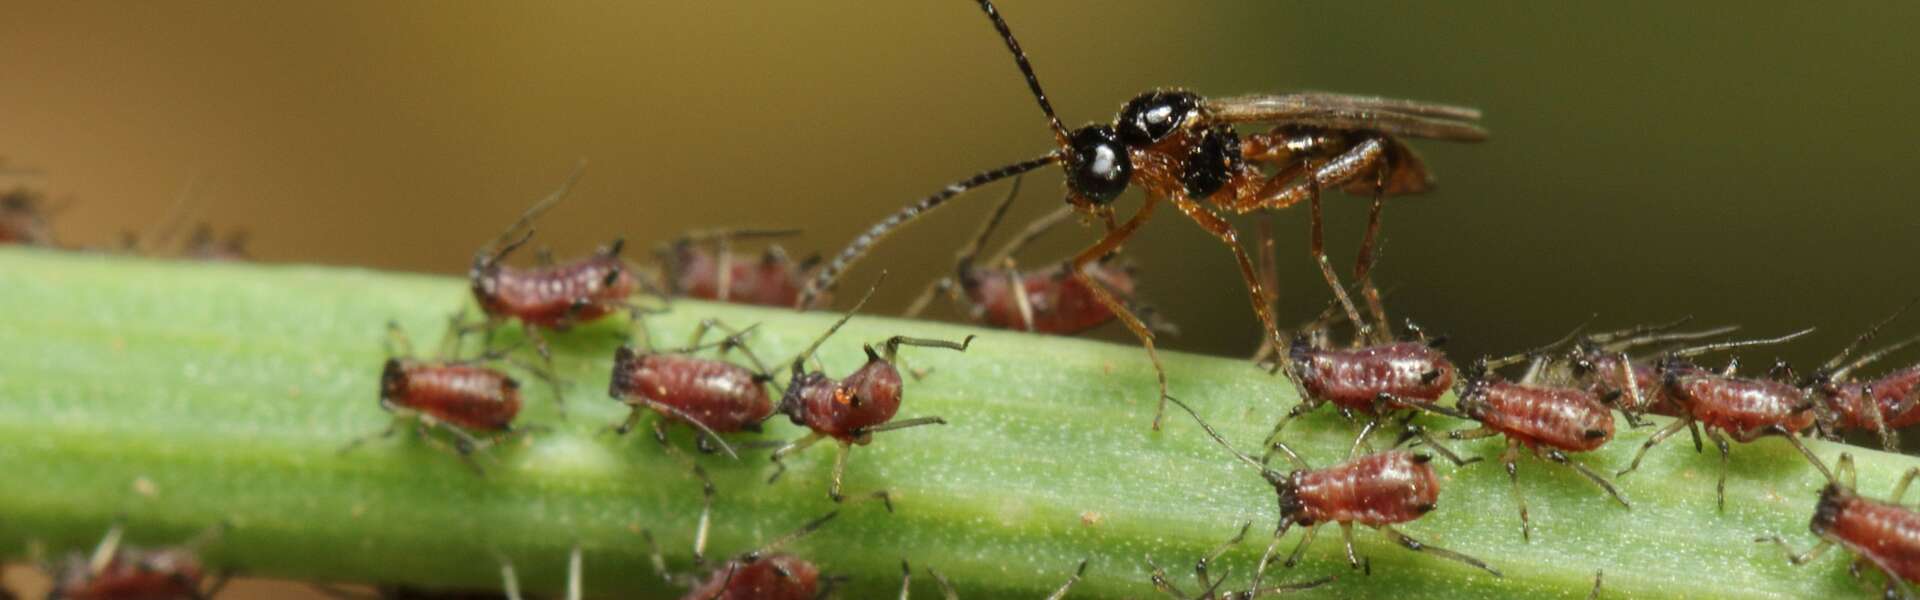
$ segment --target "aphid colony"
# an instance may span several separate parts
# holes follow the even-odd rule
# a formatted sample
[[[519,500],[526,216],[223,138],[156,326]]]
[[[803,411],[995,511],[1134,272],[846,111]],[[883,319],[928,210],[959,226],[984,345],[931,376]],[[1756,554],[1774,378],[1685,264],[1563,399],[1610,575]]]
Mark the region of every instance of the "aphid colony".
[[[1715,341],[1735,328],[1684,329],[1687,320],[1567,337],[1511,356],[1479,358],[1462,369],[1431,336],[1410,322],[1396,332],[1372,275],[1385,197],[1426,192],[1434,179],[1407,139],[1472,142],[1486,139],[1475,109],[1395,99],[1322,93],[1269,94],[1209,99],[1184,89],[1154,89],[1126,102],[1114,121],[1068,130],[1056,116],[1025,53],[992,2],[976,0],[1010,52],[1050,127],[1054,148],[1040,157],[976,173],[881,220],[824,263],[767,245],[757,257],[735,255],[735,243],[795,236],[795,230],[739,228],[692,232],[657,247],[653,267],[629,263],[619,238],[582,257],[558,262],[542,250],[534,267],[507,264],[534,236],[534,220],[567,197],[584,165],[476,252],[466,274],[479,317],[456,314],[434,357],[418,356],[398,326],[389,324],[377,402],[393,418],[386,430],[344,442],[342,453],[406,429],[485,476],[486,449],[542,428],[518,423],[525,392],[509,366],[545,381],[557,404],[569,384],[556,375],[548,337],[607,319],[624,319],[630,330],[609,360],[607,394],[630,411],[605,429],[622,436],[645,424],[663,452],[700,480],[704,503],[694,535],[695,572],[670,573],[656,546],[652,567],[690,599],[813,598],[828,595],[840,578],[783,548],[827,525],[839,512],[821,516],[758,548],[708,565],[705,554],[717,489],[700,460],[672,443],[672,429],[690,430],[696,451],[736,459],[766,449],[770,485],[788,470],[785,460],[825,440],[837,446],[825,493],[835,504],[847,500],[841,483],[850,452],[884,433],[967,418],[905,411],[907,390],[923,373],[902,366],[902,350],[967,352],[973,341],[896,335],[862,345],[867,360],[852,370],[820,364],[818,352],[868,302],[872,289],[793,357],[769,364],[755,351],[750,328],[703,320],[683,346],[659,346],[645,324],[680,298],[806,308],[825,301],[842,273],[898,228],[975,187],[1015,178],[976,236],[956,255],[951,274],[932,283],[907,312],[913,317],[942,295],[970,322],[1002,329],[1071,336],[1117,320],[1137,336],[1156,372],[1159,393],[1152,429],[1161,429],[1166,402],[1178,406],[1231,459],[1252,469],[1274,492],[1278,515],[1271,539],[1242,588],[1208,566],[1246,537],[1251,525],[1195,562],[1196,587],[1186,589],[1147,557],[1152,588],[1172,598],[1250,598],[1339,585],[1336,576],[1278,582],[1272,567],[1293,568],[1326,524],[1338,525],[1351,569],[1370,575],[1372,563],[1355,548],[1354,526],[1369,527],[1397,546],[1502,578],[1502,570],[1482,558],[1427,543],[1401,530],[1441,507],[1443,477],[1431,458],[1441,456],[1456,469],[1502,468],[1510,483],[1522,540],[1535,535],[1519,472],[1527,456],[1573,470],[1626,511],[1629,496],[1583,456],[1614,440],[1617,414],[1632,428],[1650,413],[1674,418],[1651,434],[1615,479],[1630,474],[1653,448],[1684,429],[1719,452],[1718,499],[1723,511],[1730,446],[1780,438],[1828,477],[1809,527],[1823,541],[1789,560],[1799,565],[1840,544],[1885,574],[1887,594],[1913,597],[1909,584],[1920,581],[1920,513],[1898,503],[1919,469],[1906,473],[1887,502],[1863,497],[1854,489],[1852,457],[1843,454],[1834,474],[1800,438],[1866,430],[1893,449],[1898,430],[1920,422],[1920,365],[1873,376],[1855,373],[1920,340],[1919,336],[1854,356],[1898,313],[1873,326],[1810,375],[1800,377],[1782,362],[1758,377],[1695,362],[1710,353],[1789,341],[1806,331],[1763,339]],[[1172,393],[1155,349],[1156,332],[1172,331],[1135,300],[1139,281],[1117,251],[1164,201],[1227,246],[1237,263],[1265,341],[1255,361],[1285,380],[1302,400],[1279,416],[1257,452],[1243,451]],[[209,598],[221,587],[194,555],[220,528],[177,547],[150,551],[123,545],[117,524],[93,553],[45,567],[55,578],[54,598]],[[1333,298],[1326,312],[1288,332],[1279,326],[1271,238],[1257,264],[1223,215],[1273,211],[1308,203],[1310,252]],[[1371,197],[1369,219],[1353,274],[1364,309],[1354,301],[1323,249],[1322,193],[1334,191]],[[1051,164],[1064,170],[1067,205],[1035,220],[997,250],[986,248],[1019,193],[1020,175]],[[1316,467],[1303,460],[1284,439],[1290,423],[1326,407],[1356,426],[1345,460]],[[23,186],[0,193],[0,244],[56,245],[48,219],[59,211]],[[1015,258],[1027,245],[1077,213],[1105,226],[1101,239],[1070,258],[1023,269]],[[223,243],[197,230],[184,254],[209,259],[242,257],[240,237]],[[1489,436],[1504,440],[1493,455],[1462,457],[1455,444]],[[1122,221],[1112,203],[1132,186],[1146,192],[1142,208]],[[777,416],[806,431],[794,440],[755,438]],[[581,597],[582,549],[571,555],[567,598]],[[1427,412],[1474,423],[1471,428],[1433,430]],[[1084,560],[1048,599],[1063,599],[1088,568]],[[511,564],[502,567],[505,596],[520,597]],[[959,596],[944,575],[926,568],[946,599]],[[900,598],[911,595],[913,570],[903,559]],[[860,493],[894,511],[892,497],[881,488]],[[496,345],[496,333],[511,323],[521,332],[513,342]],[[1347,344],[1335,344],[1331,332],[1343,320],[1353,331]],[[1277,556],[1284,535],[1302,531],[1286,558]],[[1374,437],[1383,431],[1393,439],[1377,450]],[[1268,128],[1244,136],[1237,124]],[[1270,467],[1277,454],[1292,470]]]

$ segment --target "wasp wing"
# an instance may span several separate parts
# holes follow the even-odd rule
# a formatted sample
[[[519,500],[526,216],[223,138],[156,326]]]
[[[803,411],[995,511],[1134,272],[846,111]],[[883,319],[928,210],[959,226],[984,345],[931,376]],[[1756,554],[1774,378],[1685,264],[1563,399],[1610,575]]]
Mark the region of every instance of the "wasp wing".
[[[1331,128],[1376,131],[1392,135],[1455,141],[1483,141],[1489,134],[1475,122],[1482,116],[1478,109],[1389,98],[1316,92],[1302,92],[1289,94],[1260,94],[1208,100],[1205,106],[1213,117],[1228,122],[1267,122],[1311,125]]]

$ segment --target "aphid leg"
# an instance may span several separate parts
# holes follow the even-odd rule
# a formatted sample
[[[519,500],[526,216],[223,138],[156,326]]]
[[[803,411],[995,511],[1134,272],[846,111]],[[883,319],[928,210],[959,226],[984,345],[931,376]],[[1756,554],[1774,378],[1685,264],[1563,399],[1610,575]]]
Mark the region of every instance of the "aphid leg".
[[[1482,569],[1492,574],[1496,577],[1504,577],[1499,571],[1479,559],[1457,552],[1423,543],[1400,532],[1391,526],[1383,525],[1376,527],[1391,540],[1411,550],[1431,553],[1441,557],[1460,562]]]
[[[1730,446],[1728,441],[1713,429],[1708,429],[1706,433],[1718,450],[1721,457],[1719,475],[1717,479],[1717,507],[1720,512],[1724,512],[1725,500],[1725,485],[1729,468],[1730,454]]]
[[[1416,413],[1409,413],[1401,419],[1402,434],[1396,442],[1395,446],[1411,439],[1417,439],[1456,466],[1462,466],[1480,461],[1481,457],[1463,458],[1440,443],[1427,432],[1424,426],[1412,422]],[[1416,405],[1424,407],[1429,405]]]
[[[1088,565],[1088,560],[1083,558],[1078,564],[1073,575],[1072,575],[1057,589],[1053,593],[1046,597],[1046,600],[1063,600],[1070,588],[1084,576]],[[957,595],[948,594],[947,600],[957,600]]]
[[[1372,324],[1362,319],[1332,266],[1324,250],[1324,226],[1322,214],[1320,187],[1315,183],[1310,182],[1309,186],[1310,252],[1323,276],[1349,320],[1355,328],[1354,339],[1356,343],[1373,338]]]
[[[1521,521],[1523,540],[1530,542],[1530,522],[1528,509],[1518,482],[1517,471],[1517,464],[1519,456],[1519,442],[1510,439],[1506,448],[1500,456],[1500,460],[1510,479],[1512,495],[1518,507]]]
[[[1587,597],[1587,600],[1597,600],[1599,596],[1602,585],[1602,580],[1603,572],[1599,570],[1596,570],[1594,581],[1594,584]]]
[[[674,578],[667,570],[664,558],[650,530],[642,530],[641,534],[648,549],[649,562],[656,574],[669,583],[674,582]]]
[[[946,577],[931,567],[925,568],[929,574],[935,581],[937,585],[941,588],[944,600],[958,600],[958,594]]]
[[[1905,494],[1913,480],[1920,475],[1920,466],[1907,471],[1902,477],[1893,489],[1889,502],[1895,504],[1900,504]],[[1851,465],[1850,461],[1846,464]]]
[[[93,575],[97,576],[106,569],[117,555],[124,533],[124,525],[123,518],[117,516],[113,523],[91,554],[88,563],[88,571]]]
[[[384,439],[389,438],[398,432],[400,425],[400,419],[396,418],[391,420],[389,426],[384,430],[377,433],[360,436],[344,444],[338,451],[339,454],[345,454],[353,450],[363,443],[375,439]]]
[[[568,568],[565,600],[581,600],[583,593],[583,557],[581,547],[577,544],[570,549],[568,560]]]
[[[909,563],[904,557],[901,561],[902,577],[901,589],[898,598],[901,600],[909,600],[911,587],[911,568]]]
[[[1351,568],[1361,570],[1366,574],[1370,575],[1370,559],[1358,556],[1354,546],[1353,529],[1352,522],[1338,522],[1342,535],[1345,554]]]
[[[1309,400],[1303,395],[1303,400],[1297,404],[1278,420],[1269,434],[1262,442],[1267,449],[1260,462],[1263,466],[1269,462],[1273,452],[1273,442],[1277,440],[1282,430],[1291,420],[1316,408],[1320,403]]]
[[[931,283],[923,290],[922,294],[916,297],[902,314],[904,318],[916,318],[922,314],[936,296],[947,296],[953,303],[957,312],[963,316],[967,316],[967,306],[959,293],[956,281],[951,277],[942,277]]]
[[[1797,566],[1805,564],[1820,557],[1833,546],[1833,542],[1823,539],[1804,553],[1795,553],[1787,542],[1777,534],[1756,538],[1756,543],[1771,543],[1776,545],[1782,550],[1790,564]]]
[[[396,321],[388,320],[386,327],[386,336],[384,340],[385,350],[389,358],[401,358],[414,356],[410,338]]]
[[[709,536],[712,508],[716,492],[715,486],[703,467],[695,465],[692,470],[701,481],[702,485],[703,503],[696,530],[693,553],[694,561],[699,562],[704,560],[706,544]]]
[[[1211,581],[1208,571],[1208,565],[1233,546],[1242,542],[1250,528],[1251,522],[1244,523],[1236,535],[1222,543],[1206,555],[1195,562],[1195,575],[1202,587],[1212,587]]]
[[[1883,448],[1889,452],[1898,452],[1899,445],[1897,435],[1887,423],[1878,401],[1874,396],[1873,387],[1869,385],[1863,388],[1860,396],[1862,403],[1867,405],[1864,412],[1869,416],[1870,427],[1880,438]],[[1817,410],[1822,416],[1822,421],[1831,420],[1825,417],[1826,410]],[[1899,404],[1905,404],[1911,401],[1912,393],[1905,399]],[[1892,414],[1900,414],[1905,411],[1897,411]],[[1896,404],[1896,409],[1905,408]],[[1825,405],[1821,402],[1816,407]]]
[[[1470,440],[1477,439],[1499,435],[1499,431],[1483,426],[1468,430],[1452,430],[1448,432],[1448,438],[1454,440]]]
[[[1692,437],[1696,451],[1696,453],[1703,453],[1704,449],[1699,425],[1697,421],[1689,420],[1687,426]]]
[[[1818,470],[1829,480],[1833,480],[1833,474],[1824,463],[1808,448],[1801,442],[1796,434],[1775,423],[1765,429],[1763,433],[1780,437],[1784,439],[1803,455]]]
[[[1319,529],[1318,525],[1305,527],[1301,539],[1287,557],[1282,563],[1283,568],[1292,568],[1297,565],[1304,554],[1305,549],[1310,546]]]
[[[677,421],[691,425],[700,431],[704,439],[712,443],[731,458],[738,459],[738,455],[729,444],[714,431],[698,419],[682,410],[669,405],[644,398],[636,399],[640,405],[673,417]],[[628,417],[616,431],[622,434],[631,429],[631,425],[638,420],[637,406],[635,412]],[[660,431],[662,424],[656,421],[656,431]]]
[[[1150,568],[1150,581],[1157,591],[1175,600],[1189,600],[1188,596],[1167,578],[1165,569],[1156,564],[1150,556],[1146,556],[1145,561]]]
[[[1096,300],[1121,320],[1143,345],[1155,370],[1159,394],[1152,430],[1159,430],[1165,410],[1166,400],[1169,394],[1167,376],[1154,344],[1154,333],[1129,309],[1086,272],[1086,266],[1118,248],[1141,225],[1150,217],[1159,197],[1149,193],[1135,215],[1117,227],[1111,228],[1102,239],[1075,256],[1069,265],[1073,276],[1090,291]],[[1270,329],[1274,328],[1269,317],[1266,325]]]
[[[1003,262],[1003,267],[1008,279],[1008,284],[1014,298],[1017,311],[1021,317],[1022,331],[1035,332],[1034,316],[1031,299],[1021,278],[1015,259],[1009,256]]]
[[[842,502],[844,498],[841,492],[844,472],[847,459],[851,449],[851,443],[842,441],[838,444],[828,492],[829,498],[837,503]]]
[[[1835,472],[1830,481],[1844,485],[1847,489],[1857,489],[1857,485],[1854,461],[1851,455],[1843,452],[1835,468]],[[1899,495],[1895,495],[1893,502],[1899,502]]]
[[[811,433],[777,449],[770,455],[770,459],[776,466],[776,470],[768,479],[768,484],[776,481],[786,470],[786,466],[782,461],[782,457],[803,451],[826,437],[817,433]]]
[[[1256,568],[1250,584],[1250,589],[1259,589],[1262,580],[1267,567],[1271,562],[1282,539],[1294,522],[1283,516],[1277,525],[1272,538],[1260,559],[1256,564]],[[1317,529],[1317,525],[1308,526],[1303,536],[1310,541],[1313,530]],[[1297,548],[1295,554],[1299,553]]]
[[[1549,460],[1562,464],[1574,470],[1599,486],[1624,507],[1631,509],[1630,501],[1626,500],[1614,485],[1598,473],[1578,462],[1574,461],[1562,451],[1555,449],[1544,450],[1543,456]]]
[[[500,557],[500,569],[503,589],[501,594],[508,600],[522,600],[516,571],[512,563],[504,557]]]
[[[1683,417],[1652,435],[1647,440],[1636,453],[1628,468],[1616,473],[1617,477],[1636,470],[1643,458],[1650,449],[1665,439],[1692,423],[1692,419]]]

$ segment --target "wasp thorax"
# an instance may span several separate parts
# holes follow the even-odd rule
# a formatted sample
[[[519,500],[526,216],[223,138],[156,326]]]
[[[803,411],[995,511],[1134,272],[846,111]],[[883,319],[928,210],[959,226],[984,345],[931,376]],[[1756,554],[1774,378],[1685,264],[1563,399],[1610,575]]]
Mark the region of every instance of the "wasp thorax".
[[[1242,163],[1240,139],[1235,131],[1229,126],[1221,125],[1202,130],[1197,141],[1189,148],[1180,177],[1186,193],[1189,197],[1202,198],[1210,196],[1225,186]]]
[[[1174,132],[1198,112],[1201,100],[1198,95],[1182,90],[1159,90],[1145,93],[1132,99],[1123,107],[1117,123],[1118,133],[1123,141],[1132,146],[1143,146],[1158,142]]]
[[[1132,165],[1126,146],[1112,128],[1102,125],[1089,125],[1074,132],[1070,138],[1071,149],[1066,166],[1072,191],[1092,203],[1102,205],[1109,204],[1128,187],[1132,171]]]

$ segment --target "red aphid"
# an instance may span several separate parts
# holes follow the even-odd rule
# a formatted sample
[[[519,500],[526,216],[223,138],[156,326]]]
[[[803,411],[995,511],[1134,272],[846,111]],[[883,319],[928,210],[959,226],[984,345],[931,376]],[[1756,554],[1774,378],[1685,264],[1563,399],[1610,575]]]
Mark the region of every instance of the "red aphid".
[[[1309,397],[1334,404],[1342,409],[1367,414],[1409,407],[1408,400],[1426,405],[1436,401],[1452,387],[1456,369],[1443,352],[1424,343],[1398,342],[1347,349],[1325,349],[1312,347],[1303,340],[1297,340],[1290,352],[1291,370]]]
[[[660,414],[661,420],[655,421],[656,437],[664,441],[664,432],[659,428],[667,422],[687,424],[703,431],[701,445],[704,450],[710,441],[726,448],[720,434],[760,430],[760,424],[774,413],[774,405],[766,389],[771,378],[760,365],[760,361],[740,339],[745,334],[710,319],[698,325],[687,349],[680,351],[640,351],[626,345],[616,349],[609,392],[611,397],[632,406],[631,415],[615,430],[622,434],[630,431],[647,410]],[[719,358],[701,358],[693,355],[710,329],[720,329],[729,335],[718,344]],[[723,360],[727,353],[738,350],[757,366],[757,371]]]
[[[1189,414],[1213,440],[1240,461],[1256,469],[1276,489],[1280,519],[1264,557],[1272,557],[1282,537],[1294,525],[1308,528],[1301,542],[1283,564],[1290,567],[1296,563],[1319,525],[1335,522],[1342,527],[1348,560],[1355,569],[1364,565],[1352,546],[1351,527],[1356,524],[1378,529],[1392,541],[1411,550],[1426,552],[1482,569],[1499,578],[1500,572],[1476,558],[1423,543],[1395,530],[1394,525],[1416,520],[1435,509],[1439,495],[1439,481],[1427,455],[1397,450],[1366,454],[1329,467],[1313,469],[1282,442],[1273,442],[1271,447],[1283,454],[1296,470],[1283,474],[1234,448],[1184,402],[1169,399]],[[1251,589],[1258,590],[1268,560],[1264,558],[1258,563]]]
[[[38,246],[52,246],[56,244],[49,218],[50,213],[40,195],[26,187],[19,187],[0,193],[0,245],[12,244]]]
[[[121,529],[117,524],[107,535],[91,556],[76,553],[68,556],[59,570],[48,573],[55,580],[48,597],[75,600],[197,600],[211,597],[224,585],[225,577],[219,578],[209,590],[202,592],[202,586],[206,579],[206,570],[196,555],[198,547],[217,536],[222,528],[216,527],[180,546],[148,550],[120,544]]]
[[[1678,359],[1663,362],[1661,369],[1666,393],[1686,411],[1670,425],[1653,434],[1639,449],[1629,467],[1618,473],[1623,475],[1636,469],[1648,450],[1678,431],[1698,425],[1720,451],[1722,467],[1717,485],[1718,507],[1724,511],[1724,492],[1730,448],[1726,437],[1745,444],[1766,436],[1778,436],[1791,444],[1816,465],[1821,464],[1798,438],[1798,433],[1815,424],[1815,401],[1810,392],[1785,381],[1790,372],[1782,364],[1774,369],[1781,379],[1756,379],[1733,376],[1730,369],[1723,373],[1706,372]]]
[[[380,407],[393,415],[393,423],[380,433],[355,439],[340,449],[344,453],[375,437],[388,437],[398,432],[403,422],[411,421],[417,434],[424,440],[438,444],[430,430],[439,429],[454,437],[457,442],[450,448],[478,473],[483,470],[472,458],[471,453],[525,431],[512,425],[522,407],[519,381],[485,363],[498,357],[486,357],[476,360],[422,360],[410,358],[411,345],[396,323],[388,323],[388,358],[383,365],[379,397]]]
[[[1920,385],[1920,364],[1889,373],[1871,381],[1861,382],[1828,383],[1821,390],[1829,410],[1838,418],[1837,425],[1840,429],[1854,429],[1872,431],[1880,425],[1890,429],[1900,429],[1920,423]],[[1880,413],[1880,424],[1876,424],[1870,407],[1876,407]],[[1869,390],[1873,396],[1871,401],[1866,400]]]
[[[805,361],[865,304],[872,293],[870,289],[866,296],[792,361],[790,381],[777,409],[795,424],[809,427],[811,433],[776,450],[770,458],[778,467],[772,478],[778,478],[785,468],[782,458],[805,449],[823,439],[832,438],[838,442],[839,449],[828,494],[836,503],[843,498],[840,492],[846,457],[853,446],[870,444],[875,433],[925,425],[946,424],[942,417],[922,417],[893,422],[903,400],[901,376],[895,362],[900,346],[921,346],[965,351],[975,336],[970,335],[960,342],[893,336],[882,343],[883,351],[877,353],[871,345],[863,346],[869,360],[845,379],[835,379],[819,371],[810,372],[805,369]],[[885,491],[873,494],[885,501]]]
[[[1507,446],[1499,459],[1509,475],[1521,519],[1523,538],[1531,539],[1527,505],[1519,489],[1517,471],[1522,448],[1538,457],[1564,465],[1593,481],[1623,506],[1631,507],[1613,484],[1597,473],[1570,458],[1567,453],[1597,450],[1612,439],[1615,429],[1612,410],[1589,390],[1539,385],[1532,382],[1533,372],[1518,382],[1511,382],[1478,369],[1479,373],[1469,379],[1459,396],[1456,408],[1467,417],[1481,424],[1477,430],[1450,432],[1452,439],[1469,439],[1498,435],[1507,438]]]
[[[766,306],[791,307],[796,304],[814,260],[795,262],[777,245],[766,248],[758,259],[736,260],[730,248],[730,242],[737,239],[793,235],[797,230],[730,230],[687,235],[659,251],[668,288],[673,295],[707,300]],[[716,245],[713,250],[702,248],[696,243],[709,239]]]
[[[705,581],[682,596],[682,600],[811,600],[817,596],[819,585],[819,571],[812,563],[789,554],[777,553],[771,555],[733,559],[711,572]]]
[[[1858,495],[1852,456],[1842,453],[1837,470],[1839,475],[1823,488],[1808,529],[1822,540],[1806,552],[1796,554],[1778,535],[1759,538],[1755,541],[1775,543],[1785,551],[1791,564],[1800,565],[1817,558],[1836,545],[1853,552],[1861,562],[1875,566],[1886,576],[1885,598],[1914,598],[1911,583],[1920,582],[1920,512],[1903,505],[1903,497],[1915,478],[1920,476],[1920,468],[1909,469],[1895,486],[1889,500],[1881,501]]]

